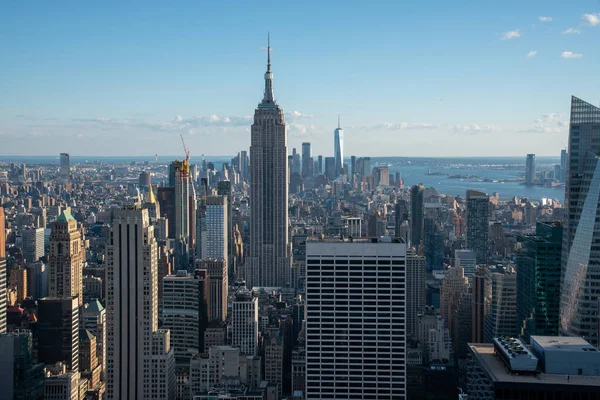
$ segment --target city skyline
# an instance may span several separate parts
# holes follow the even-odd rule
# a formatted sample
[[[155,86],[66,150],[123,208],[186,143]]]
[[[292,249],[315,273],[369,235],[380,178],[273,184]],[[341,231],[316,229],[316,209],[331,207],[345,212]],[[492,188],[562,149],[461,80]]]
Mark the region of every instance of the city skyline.
[[[232,154],[249,146],[252,105],[257,103],[258,82],[254,78],[261,70],[266,31],[271,30],[278,68],[278,94],[285,105],[290,149],[310,140],[314,154],[334,155],[331,137],[339,113],[344,121],[346,154],[369,154],[373,156],[448,156],[558,154],[567,138],[568,100],[572,94],[596,105],[599,86],[592,78],[598,58],[594,44],[600,31],[597,3],[587,1],[574,7],[559,2],[518,4],[512,1],[501,5],[472,4],[461,9],[440,3],[436,7],[395,4],[373,5],[363,13],[333,4],[321,5],[319,16],[309,12],[310,5],[294,11],[265,6],[261,14],[269,23],[251,17],[256,10],[242,4],[227,14],[236,24],[223,24],[221,5],[213,4],[201,8],[185,3],[178,8],[148,9],[135,5],[123,6],[114,13],[100,8],[95,12],[58,5],[31,9],[12,3],[0,19],[7,37],[18,37],[20,41],[4,42],[6,59],[0,70],[6,79],[2,87],[5,94],[0,102],[0,137],[3,141],[3,155],[21,155],[26,144],[29,154],[45,155],[63,152],[86,155],[161,155],[182,153],[177,136],[184,134],[192,154]],[[353,29],[329,30],[322,25],[329,20],[336,20]],[[117,138],[122,146],[112,146]]]

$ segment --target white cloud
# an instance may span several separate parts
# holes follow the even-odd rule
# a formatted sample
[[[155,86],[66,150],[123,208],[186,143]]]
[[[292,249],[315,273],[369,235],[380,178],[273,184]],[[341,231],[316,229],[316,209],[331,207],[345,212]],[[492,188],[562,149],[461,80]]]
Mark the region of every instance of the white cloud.
[[[442,102],[446,100],[442,97],[440,97],[436,98],[437,103],[438,102]]]
[[[565,120],[565,113],[548,113],[542,115],[538,118],[534,120],[533,126],[529,128],[518,130],[518,132],[527,133],[559,133],[564,132],[562,128],[568,125],[568,121]]]
[[[531,50],[531,51],[527,53],[527,57],[530,58],[532,58],[536,56],[537,55],[537,51],[535,50]]]
[[[454,126],[454,133],[461,134],[469,134],[488,133],[501,130],[499,127],[492,125],[486,125],[472,124],[470,125],[458,125]]]
[[[595,26],[600,26],[600,13],[593,13],[589,14],[583,14],[582,17],[583,20],[586,25]]]
[[[288,116],[296,118],[313,118],[314,116],[310,114],[305,114],[298,111],[291,111],[287,113]]]
[[[509,31],[504,33],[501,38],[502,40],[506,40],[513,39],[521,37],[521,35],[519,29],[515,29],[517,30]]]
[[[421,123],[415,123],[403,122],[395,123],[385,122],[379,124],[371,125],[349,126],[346,128],[350,130],[365,131],[380,131],[384,130],[386,131],[409,130],[431,130],[436,129],[441,126],[437,124]]]
[[[581,34],[581,31],[579,29],[575,28],[569,28],[562,32],[562,34]]]
[[[300,124],[293,122],[287,124],[288,128],[287,131],[290,136],[295,137],[305,137],[313,135],[317,128],[315,125],[310,125]]]
[[[561,54],[561,58],[569,59],[573,59],[580,58],[584,55],[580,53],[574,53],[570,51],[563,51]]]
[[[552,22],[552,17],[546,16],[541,16],[537,19],[539,19],[539,21],[544,22]]]

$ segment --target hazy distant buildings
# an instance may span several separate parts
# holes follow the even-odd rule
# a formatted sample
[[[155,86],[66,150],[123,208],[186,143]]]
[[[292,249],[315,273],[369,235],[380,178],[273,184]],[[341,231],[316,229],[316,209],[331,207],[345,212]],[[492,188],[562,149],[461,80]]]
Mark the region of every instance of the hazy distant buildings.
[[[597,289],[600,285],[600,253],[597,249],[597,244],[600,240],[600,224],[597,217],[600,203],[600,108],[572,96],[570,123],[568,158],[568,173],[565,194],[565,228],[563,235],[561,286],[560,329],[563,334],[581,336],[594,345],[599,345],[599,308],[600,294]]]
[[[568,154],[566,149],[562,149],[564,150],[561,150],[561,159],[560,163],[561,171],[560,181],[562,182],[566,182],[567,171],[568,167]]]
[[[6,332],[6,321],[7,299],[7,274],[6,270],[7,266],[5,250],[6,243],[5,242],[5,216],[3,207],[0,207],[0,334]]]
[[[313,159],[311,153],[311,142],[302,142],[302,178],[313,177]]]
[[[467,222],[466,226],[467,232],[467,247],[476,252],[477,263],[486,263],[489,255],[489,221],[490,217],[489,206],[489,196],[482,192],[471,190],[467,190],[466,197],[467,204],[466,209]]]
[[[60,177],[68,179],[70,175],[70,157],[69,153],[60,153]]]
[[[386,242],[364,241],[344,242],[336,241],[308,242],[306,253],[307,273],[306,308],[306,399],[334,399],[359,397],[363,399],[393,399],[406,397],[406,244],[399,240],[390,240]]]
[[[535,154],[527,154],[526,162],[525,175],[525,181],[526,185],[531,186],[535,184],[536,182],[536,161]]]
[[[340,119],[338,116],[338,125],[334,132],[334,148],[335,170],[335,177],[339,176],[342,173],[344,165],[343,150],[343,145],[344,139],[343,130],[340,124]]]
[[[336,166],[335,162],[336,162],[334,157],[326,157],[325,160],[325,175],[326,175],[328,179],[333,180],[336,178]]]
[[[290,269],[290,250],[288,242],[288,177],[286,128],[283,111],[275,101],[273,89],[273,75],[271,68],[269,47],[267,70],[265,74],[265,89],[263,99],[255,111],[254,122],[251,128],[251,140],[250,153],[251,167],[250,210],[250,242],[249,255],[246,259],[245,276],[247,287],[259,286],[274,287],[282,287],[289,281]]]

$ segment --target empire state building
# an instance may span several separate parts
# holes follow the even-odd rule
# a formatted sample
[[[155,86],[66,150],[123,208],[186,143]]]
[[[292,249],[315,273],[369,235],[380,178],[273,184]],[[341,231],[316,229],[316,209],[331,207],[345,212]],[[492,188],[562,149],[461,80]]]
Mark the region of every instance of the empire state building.
[[[250,167],[250,241],[249,256],[246,260],[245,277],[247,287],[281,287],[286,285],[289,281],[291,263],[288,236],[288,192],[287,137],[283,111],[275,101],[273,89],[273,75],[271,68],[269,42],[267,70],[265,74],[265,87],[263,99],[255,111],[253,124],[251,128]]]

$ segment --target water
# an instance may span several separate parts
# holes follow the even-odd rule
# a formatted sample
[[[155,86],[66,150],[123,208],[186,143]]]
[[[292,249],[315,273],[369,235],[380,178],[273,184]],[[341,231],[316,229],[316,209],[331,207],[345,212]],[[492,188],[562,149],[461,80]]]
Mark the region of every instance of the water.
[[[406,186],[422,183],[427,187],[434,187],[441,193],[465,197],[467,189],[471,189],[480,191],[490,194],[498,192],[501,199],[508,199],[514,197],[526,197],[536,201],[545,198],[557,199],[562,202],[564,198],[564,186],[550,187],[535,186],[529,187],[524,185],[522,181],[525,169],[525,157],[447,158],[415,158],[399,157],[397,158],[371,158],[371,165],[389,165],[390,175],[399,172],[404,180]],[[560,163],[560,157],[538,157],[536,161],[537,171],[552,169],[554,165]],[[460,179],[449,178],[453,175],[471,176]]]
[[[562,202],[564,198],[564,187],[560,186],[552,188],[539,186],[527,187],[519,180],[523,178],[525,167],[525,157],[484,157],[440,158],[381,157],[371,157],[371,166],[389,165],[391,175],[399,171],[407,186],[422,183],[427,187],[434,187],[441,193],[464,197],[467,189],[478,190],[490,194],[498,192],[501,199],[508,199],[514,197],[527,197],[533,200],[544,198],[556,199]],[[141,157],[123,157],[71,156],[71,164],[100,162],[109,163],[154,162],[154,156]],[[0,156],[0,163],[5,162],[25,163],[29,165],[42,164],[52,164],[59,165],[59,156]],[[560,163],[560,157],[537,157],[536,163],[537,171],[552,169],[554,165]],[[220,168],[223,162],[230,162],[232,156],[207,156],[205,161],[214,163],[216,168]],[[171,162],[176,157],[160,156],[157,161],[163,165]],[[191,157],[191,163],[199,165],[202,161],[202,157]],[[468,175],[472,177],[460,179],[451,179],[451,175]],[[346,159],[346,163],[350,164],[350,159]]]

